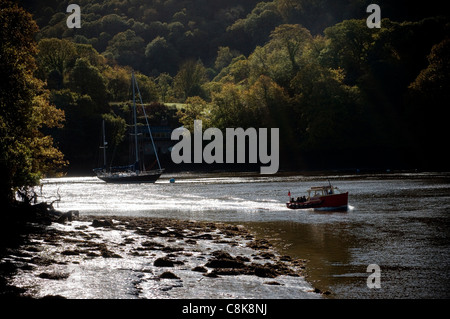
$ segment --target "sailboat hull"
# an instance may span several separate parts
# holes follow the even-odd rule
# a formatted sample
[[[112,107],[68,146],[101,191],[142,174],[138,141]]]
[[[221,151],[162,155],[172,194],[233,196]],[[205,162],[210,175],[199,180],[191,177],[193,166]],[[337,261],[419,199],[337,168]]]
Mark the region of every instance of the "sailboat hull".
[[[98,175],[98,178],[108,183],[114,183],[118,184],[125,183],[123,184],[132,183],[153,183],[157,181],[162,173],[161,169],[156,171],[142,172],[137,174],[135,173],[128,173],[106,174]]]

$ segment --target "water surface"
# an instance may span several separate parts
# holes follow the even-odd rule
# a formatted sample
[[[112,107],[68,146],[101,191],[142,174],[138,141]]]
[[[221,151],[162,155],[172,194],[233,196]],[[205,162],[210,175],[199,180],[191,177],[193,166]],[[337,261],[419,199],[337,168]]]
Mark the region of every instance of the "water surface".
[[[230,173],[226,174],[190,174],[164,175],[156,184],[139,184],[119,185],[107,184],[94,177],[49,179],[43,180],[42,195],[49,201],[60,199],[54,206],[61,210],[79,210],[81,214],[143,216],[243,223],[261,237],[270,239],[282,253],[295,257],[308,259],[308,280],[321,289],[331,291],[334,298],[450,298],[450,239],[449,235],[450,207],[450,173],[392,173],[365,175],[348,174],[309,175],[283,174],[275,176]],[[294,197],[301,196],[311,186],[325,185],[330,182],[349,193],[349,210],[345,212],[318,212],[311,210],[288,210],[285,205],[289,190]],[[378,264],[381,269],[381,289],[368,289],[366,282],[369,275],[366,271],[368,264]],[[169,178],[175,178],[175,183],[170,183]]]

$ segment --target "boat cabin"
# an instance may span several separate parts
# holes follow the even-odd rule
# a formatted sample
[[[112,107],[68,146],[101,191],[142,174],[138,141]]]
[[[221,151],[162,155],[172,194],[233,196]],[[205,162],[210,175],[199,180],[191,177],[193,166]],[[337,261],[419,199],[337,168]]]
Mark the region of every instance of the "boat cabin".
[[[308,199],[315,198],[319,197],[332,195],[342,193],[337,189],[339,188],[329,185],[331,186],[322,186],[312,187],[307,191],[308,193]]]

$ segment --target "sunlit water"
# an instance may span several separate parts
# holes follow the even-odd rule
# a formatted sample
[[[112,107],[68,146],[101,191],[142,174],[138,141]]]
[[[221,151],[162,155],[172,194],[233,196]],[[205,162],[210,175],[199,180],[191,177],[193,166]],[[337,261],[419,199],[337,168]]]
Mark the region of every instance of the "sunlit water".
[[[79,210],[80,214],[141,216],[199,220],[234,222],[246,225],[259,236],[271,240],[280,252],[294,257],[309,259],[307,279],[322,290],[330,290],[334,298],[450,298],[450,239],[449,235],[450,207],[450,173],[408,173],[368,175],[329,175],[313,176],[291,175],[266,176],[230,173],[197,175],[193,174],[164,175],[154,184],[137,184],[121,185],[107,184],[94,177],[47,179],[42,181],[42,189],[37,191],[49,202],[59,199],[53,206],[62,211]],[[288,190],[295,197],[303,195],[309,187],[328,184],[328,180],[341,189],[349,192],[349,210],[345,212],[316,212],[312,210],[288,210],[286,205]],[[370,264],[378,264],[381,269],[381,289],[368,289],[366,268]],[[175,177],[175,183],[168,182]]]

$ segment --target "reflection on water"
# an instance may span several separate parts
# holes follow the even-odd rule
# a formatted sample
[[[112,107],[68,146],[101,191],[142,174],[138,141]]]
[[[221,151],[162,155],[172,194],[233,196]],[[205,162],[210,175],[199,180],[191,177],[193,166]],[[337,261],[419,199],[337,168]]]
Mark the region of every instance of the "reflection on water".
[[[322,291],[333,291],[332,297],[344,297],[336,295],[335,287],[337,284],[345,286],[350,285],[354,287],[359,284],[365,285],[367,274],[354,273],[357,271],[365,272],[365,269],[355,269],[351,266],[352,260],[351,246],[358,239],[342,224],[305,224],[290,222],[272,222],[270,223],[249,223],[245,225],[259,236],[263,236],[268,239],[273,243],[277,250],[284,254],[292,256],[301,257],[308,260],[307,268],[308,272],[307,279],[311,282],[313,286],[318,288]]]
[[[244,223],[260,236],[271,239],[282,253],[308,260],[308,278],[318,289],[331,291],[334,298],[450,298],[450,238],[449,234],[450,216],[450,173],[440,173],[365,175],[326,175],[318,176],[288,175],[266,176],[230,173],[201,175],[187,174],[164,176],[155,184],[115,185],[105,183],[95,178],[72,178],[44,180],[42,190],[44,198],[62,198],[56,205],[62,210],[79,210],[81,214],[143,216]],[[328,180],[341,189],[349,192],[349,212],[316,212],[312,210],[293,211],[286,208],[288,190],[294,197],[302,195],[310,186],[328,185]],[[381,289],[368,289],[366,283],[368,274],[365,270],[369,264],[378,264],[381,268]],[[174,177],[176,182],[172,184],[168,180]]]

